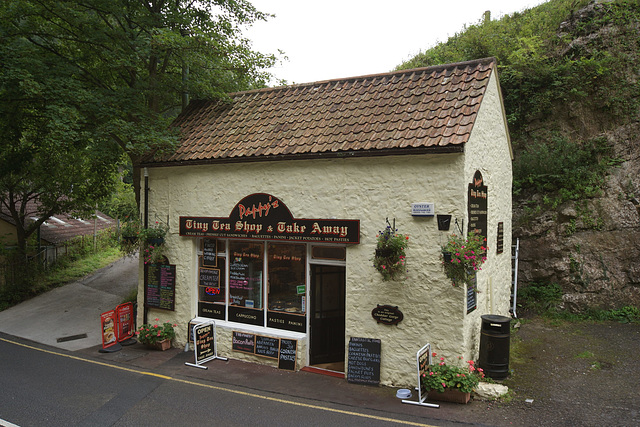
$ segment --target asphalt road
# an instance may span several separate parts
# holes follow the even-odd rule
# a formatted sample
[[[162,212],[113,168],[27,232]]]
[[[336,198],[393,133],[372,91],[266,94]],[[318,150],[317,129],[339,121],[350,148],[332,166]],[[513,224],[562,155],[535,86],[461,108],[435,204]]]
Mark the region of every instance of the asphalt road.
[[[0,331],[15,336],[67,350],[81,350],[101,344],[100,314],[114,308],[121,303],[137,285],[139,263],[137,257],[125,257],[77,281],[52,290],[8,309],[0,312]]]
[[[0,425],[35,426],[178,426],[182,425],[201,426],[245,426],[249,425],[308,426],[355,426],[434,425],[423,418],[356,408],[347,405],[331,404],[236,386],[185,377],[173,377],[130,367],[109,364],[72,353],[22,341],[0,333]],[[460,423],[438,422],[437,425],[460,425]]]

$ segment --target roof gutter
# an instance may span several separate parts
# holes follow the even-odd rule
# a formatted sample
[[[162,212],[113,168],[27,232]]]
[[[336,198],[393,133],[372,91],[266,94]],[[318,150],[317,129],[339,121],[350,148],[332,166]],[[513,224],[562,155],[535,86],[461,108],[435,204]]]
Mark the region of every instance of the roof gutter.
[[[141,167],[163,167],[237,163],[246,163],[276,161],[307,160],[336,159],[367,157],[396,156],[413,155],[464,153],[464,144],[459,145],[435,146],[428,147],[374,150],[364,150],[310,153],[282,155],[260,156],[246,156],[205,159],[168,161],[155,161],[141,162]]]

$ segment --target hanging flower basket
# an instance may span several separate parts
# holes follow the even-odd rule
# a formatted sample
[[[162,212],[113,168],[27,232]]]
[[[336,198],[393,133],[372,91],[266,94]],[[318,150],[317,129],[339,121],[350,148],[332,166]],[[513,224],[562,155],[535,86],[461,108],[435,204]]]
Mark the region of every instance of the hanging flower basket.
[[[145,243],[141,253],[145,264],[153,264],[163,262],[164,258],[164,252],[165,250],[164,245],[166,233],[168,232],[168,226],[167,226],[157,221],[153,225],[145,229],[141,230],[141,238]]]
[[[122,253],[126,255],[131,255],[138,251],[140,246],[140,236],[141,228],[139,222],[133,221],[128,221],[123,223],[120,229],[120,233],[119,248]]]
[[[408,245],[409,238],[407,235],[399,234],[395,228],[395,219],[393,228],[387,220],[387,227],[377,235],[377,244],[373,261],[373,265],[380,273],[384,281],[396,280],[402,279],[406,272],[406,257],[405,250]]]
[[[488,248],[486,245],[486,238],[471,231],[466,239],[454,234],[450,235],[447,242],[442,248],[441,254],[442,264],[446,275],[452,282],[452,286],[460,286],[465,285],[475,287],[475,278],[476,272],[481,270],[481,266],[487,259],[486,255]]]

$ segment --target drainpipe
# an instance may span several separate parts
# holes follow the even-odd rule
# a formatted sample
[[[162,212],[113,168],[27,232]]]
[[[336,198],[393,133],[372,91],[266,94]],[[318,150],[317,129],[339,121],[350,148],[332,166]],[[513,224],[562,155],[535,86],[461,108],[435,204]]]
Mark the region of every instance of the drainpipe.
[[[144,228],[147,229],[148,225],[149,197],[148,170],[145,166],[144,171]],[[148,283],[148,267],[145,263],[144,268],[144,295],[143,320],[143,324],[148,324],[148,309],[146,305],[146,290]]]

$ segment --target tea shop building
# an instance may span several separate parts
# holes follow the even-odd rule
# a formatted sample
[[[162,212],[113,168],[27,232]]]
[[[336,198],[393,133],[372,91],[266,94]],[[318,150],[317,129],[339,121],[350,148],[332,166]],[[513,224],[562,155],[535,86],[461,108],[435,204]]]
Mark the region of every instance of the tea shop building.
[[[167,268],[173,278],[167,305],[151,301],[148,284],[158,267],[141,266],[139,300],[148,317],[180,324],[174,346],[184,346],[188,339],[187,324],[215,320],[218,355],[278,367],[278,356],[261,346],[293,344],[293,369],[324,368],[348,374],[350,342],[364,340],[379,344],[379,384],[408,385],[415,383],[417,351],[426,343],[449,359],[475,359],[478,355],[481,314],[508,315],[511,280],[511,215],[512,155],[494,58],[469,62],[230,94],[231,101],[193,101],[174,122],[182,135],[176,152],[145,159],[148,222],[168,220],[169,230],[164,246]],[[488,241],[487,260],[475,277],[477,292],[452,285],[442,268],[441,249],[451,233],[465,234],[472,229],[481,231]],[[378,235],[388,224],[409,237],[406,253],[406,271],[401,280],[385,281],[373,263]]]

